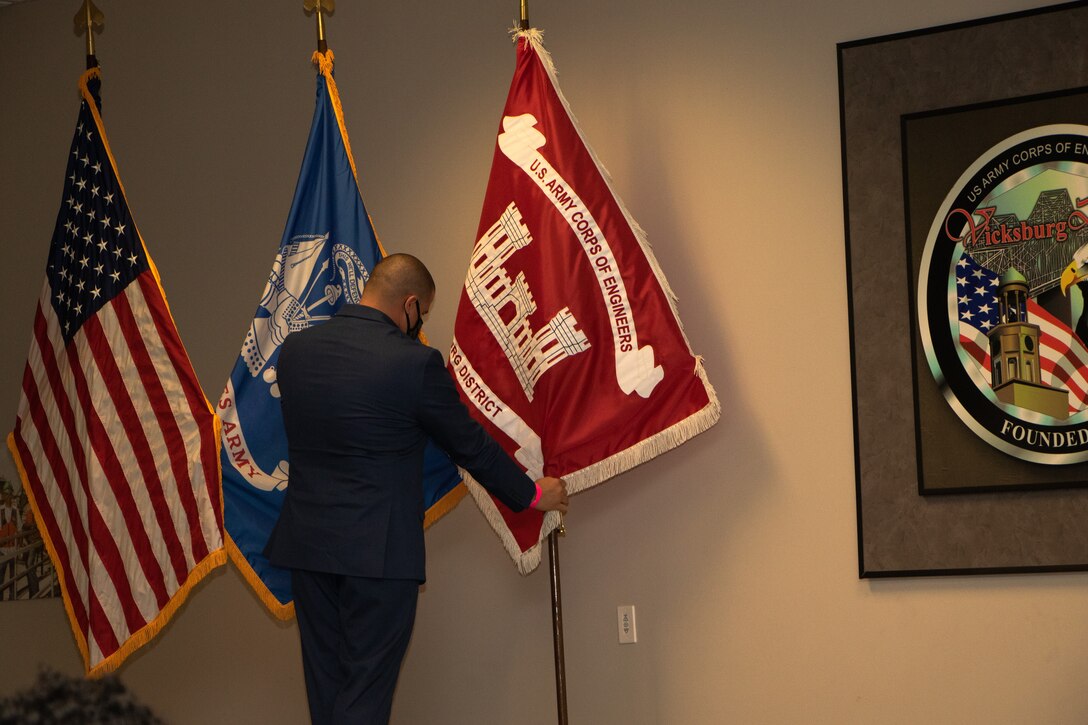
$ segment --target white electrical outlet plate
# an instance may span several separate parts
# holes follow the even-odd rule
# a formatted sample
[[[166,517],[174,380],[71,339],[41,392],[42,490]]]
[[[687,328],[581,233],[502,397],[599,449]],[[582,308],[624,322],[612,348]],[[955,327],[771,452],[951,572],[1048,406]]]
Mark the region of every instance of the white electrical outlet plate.
[[[623,605],[617,607],[618,634],[619,644],[629,644],[637,642],[637,634],[634,605]]]

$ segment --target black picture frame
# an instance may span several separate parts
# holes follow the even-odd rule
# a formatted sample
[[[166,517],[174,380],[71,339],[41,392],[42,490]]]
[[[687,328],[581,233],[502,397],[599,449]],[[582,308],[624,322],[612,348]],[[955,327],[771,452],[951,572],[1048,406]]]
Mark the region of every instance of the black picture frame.
[[[945,26],[838,44],[840,115],[854,425],[859,577],[876,577],[1070,571],[1088,571],[1088,463],[1056,476],[1054,468],[1016,461],[1014,479],[1000,487],[926,489],[921,479],[920,426],[938,423],[919,418],[918,355],[912,293],[914,274],[903,258],[910,245],[905,143],[910,121],[960,109],[1008,109],[1020,103],[1065,97],[1088,84],[1088,62],[1084,61],[1083,38],[1088,37],[1088,2],[1076,2]],[[1011,458],[994,449],[978,455]]]

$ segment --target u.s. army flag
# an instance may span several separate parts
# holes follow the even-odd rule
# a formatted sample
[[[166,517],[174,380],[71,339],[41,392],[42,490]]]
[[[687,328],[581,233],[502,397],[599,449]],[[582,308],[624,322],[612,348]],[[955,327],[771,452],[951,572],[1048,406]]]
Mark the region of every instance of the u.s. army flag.
[[[361,197],[332,69],[333,53],[314,53],[318,66],[316,107],[289,217],[269,279],[217,409],[223,422],[222,455],[226,526],[231,557],[269,609],[283,620],[294,615],[289,572],[271,565],[262,553],[281,509],[288,482],[289,463],[275,370],[282,341],[292,332],[328,320],[344,303],[356,303],[373,267],[383,254]],[[454,505],[464,493],[455,468],[446,456],[431,443],[425,457],[424,493],[428,524]]]

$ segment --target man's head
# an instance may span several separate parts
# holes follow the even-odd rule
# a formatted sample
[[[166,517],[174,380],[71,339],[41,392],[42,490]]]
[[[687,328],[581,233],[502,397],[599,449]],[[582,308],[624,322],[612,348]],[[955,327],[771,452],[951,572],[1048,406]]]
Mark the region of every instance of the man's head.
[[[410,254],[394,254],[381,259],[374,267],[360,297],[360,303],[380,310],[386,314],[406,333],[414,337],[418,335],[423,319],[427,315],[434,300],[435,286],[432,276],[420,260]]]

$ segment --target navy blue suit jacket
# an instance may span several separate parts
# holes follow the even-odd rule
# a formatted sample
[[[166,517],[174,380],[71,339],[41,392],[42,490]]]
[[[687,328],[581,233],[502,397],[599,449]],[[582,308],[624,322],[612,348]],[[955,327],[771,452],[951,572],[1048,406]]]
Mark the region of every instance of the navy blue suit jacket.
[[[281,347],[277,375],[289,451],[289,483],[282,510],[264,553],[275,566],[355,576],[425,580],[423,477],[423,456],[428,434],[456,462],[514,511],[528,507],[535,494],[535,484],[467,412],[438,351],[407,337],[384,313],[372,308],[349,303],[326,323],[290,334]]]

